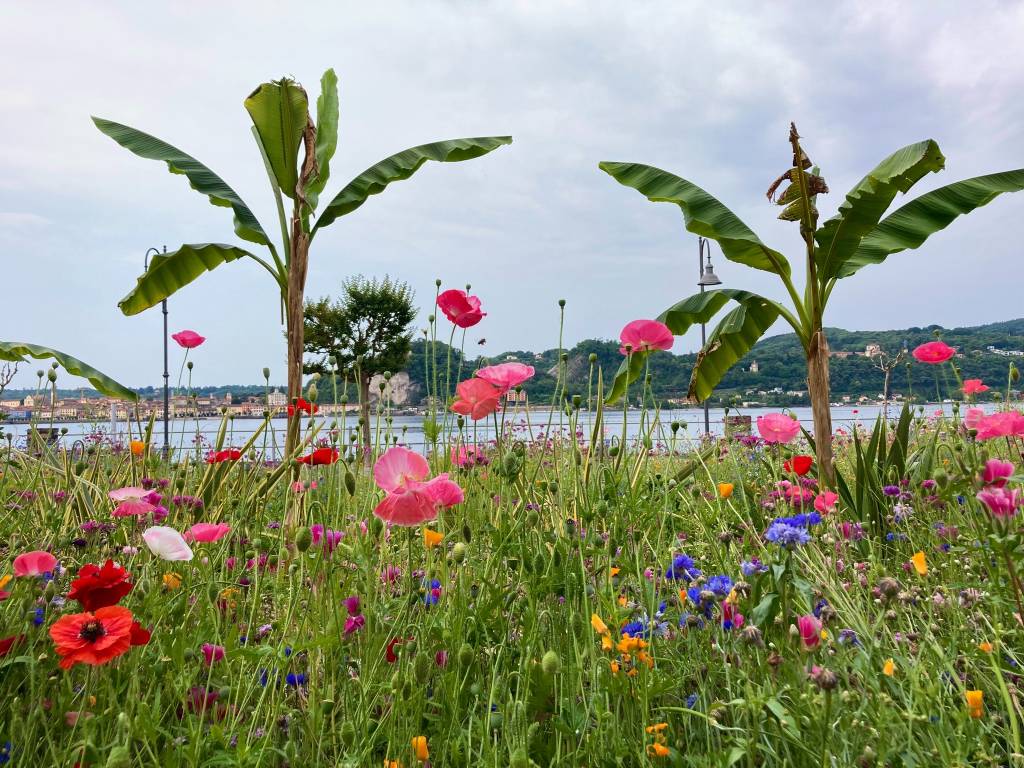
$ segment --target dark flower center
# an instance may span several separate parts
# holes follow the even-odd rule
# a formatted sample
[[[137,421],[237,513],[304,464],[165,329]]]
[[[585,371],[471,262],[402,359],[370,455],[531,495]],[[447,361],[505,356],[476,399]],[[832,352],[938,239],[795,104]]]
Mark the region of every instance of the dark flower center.
[[[96,620],[85,623],[79,633],[79,637],[89,642],[94,642],[106,634],[106,632],[101,622]]]

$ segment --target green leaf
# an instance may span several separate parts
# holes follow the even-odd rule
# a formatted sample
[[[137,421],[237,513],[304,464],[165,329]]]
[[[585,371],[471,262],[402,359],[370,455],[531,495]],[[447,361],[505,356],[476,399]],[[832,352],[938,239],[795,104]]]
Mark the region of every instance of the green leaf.
[[[262,84],[245,100],[244,105],[256,128],[282,193],[294,200],[298,178],[298,151],[308,119],[308,100],[304,89],[294,81],[286,78],[281,80]]]
[[[837,279],[848,277],[866,265],[882,263],[889,254],[919,247],[933,234],[945,228],[957,218],[989,203],[1000,194],[1024,190],[1024,168],[973,178],[951,184],[926,193],[906,204],[884,219],[865,236],[855,254],[847,259],[836,274]]]
[[[232,188],[216,174],[196,159],[159,139],[130,127],[100,118],[92,117],[98,129],[123,147],[143,158],[165,162],[172,173],[186,175],[193,189],[207,196],[213,205],[232,208],[234,212],[234,230],[239,237],[247,241],[268,246],[269,241],[263,229],[253,213]]]
[[[628,386],[639,379],[644,372],[648,352],[637,352],[623,358],[605,402],[609,405],[613,404],[626,393]]]
[[[767,628],[774,619],[778,609],[779,595],[773,591],[764,595],[759,603],[753,608],[751,616],[751,622],[756,626],[760,628]]]
[[[943,169],[945,160],[934,140],[927,140],[900,149],[882,161],[847,193],[845,201],[840,205],[837,215],[825,222],[814,235],[818,245],[815,254],[819,278],[823,281],[835,277],[845,261],[855,253],[863,237],[875,227],[898,193],[905,193],[927,173]]]
[[[220,265],[252,254],[240,248],[222,244],[188,244],[180,246],[176,251],[153,256],[147,271],[139,277],[135,288],[119,302],[118,306],[125,315],[135,315],[155,305],[206,272]]]
[[[23,342],[0,341],[0,359],[13,362],[26,362],[25,356],[39,360],[44,359],[52,359],[59,363],[68,373],[86,378],[100,392],[110,397],[135,401],[139,400],[137,394],[84,362],[65,353],[50,348]]]
[[[391,183],[409,178],[428,160],[440,162],[457,162],[476,158],[488,153],[501,146],[512,143],[512,136],[455,139],[427,144],[411,148],[380,161],[349,182],[334,198],[324,210],[313,229],[313,233],[361,206],[370,196],[381,193]]]
[[[315,211],[320,194],[326,185],[330,175],[329,165],[337,146],[339,115],[339,104],[337,84],[337,77],[333,69],[327,69],[321,79],[321,92],[317,102],[317,114],[315,155],[318,171],[317,176],[307,185],[306,196],[309,207]]]
[[[709,396],[728,370],[743,357],[771,327],[783,312],[783,308],[775,302],[750,293],[747,298],[737,299],[739,305],[725,316],[709,337],[705,346],[698,354],[690,381],[688,397],[702,402]]]
[[[790,265],[782,254],[768,247],[730,210],[706,191],[686,180],[654,167],[635,163],[601,162],[599,167],[625,186],[635,189],[652,201],[674,203],[682,209],[687,230],[718,242],[726,258],[735,262],[788,277],[790,273]]]

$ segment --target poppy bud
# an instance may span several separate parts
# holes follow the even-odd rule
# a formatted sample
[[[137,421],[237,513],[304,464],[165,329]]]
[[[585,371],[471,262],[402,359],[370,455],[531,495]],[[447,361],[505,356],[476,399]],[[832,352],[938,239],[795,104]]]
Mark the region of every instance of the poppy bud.
[[[193,370],[194,364],[192,361],[189,361],[186,366],[189,371]]]
[[[348,747],[351,748],[355,742],[356,736],[356,732],[353,723],[347,719],[341,726],[340,733],[342,742]]]
[[[463,643],[459,649],[457,655],[457,660],[460,666],[464,667],[469,667],[473,662],[475,658],[475,653],[473,647],[468,643]]]
[[[312,544],[312,533],[308,527],[302,527],[299,530],[295,538],[295,547],[301,552],[306,552]]]
[[[455,563],[460,564],[465,560],[467,549],[466,544],[462,542],[458,542],[453,546],[452,553],[452,558]]]
[[[464,524],[462,528],[462,535],[463,539],[467,544],[471,542],[472,538],[472,531],[468,524]]]
[[[530,768],[531,762],[527,751],[524,746],[520,746],[511,753],[509,764],[510,768]]]
[[[353,473],[349,470],[347,470],[345,476],[345,487],[350,496],[354,496],[356,492],[356,479]]]
[[[132,763],[131,755],[127,746],[123,745],[117,745],[112,748],[105,763],[105,768],[130,768]]]
[[[596,353],[591,353],[588,357],[589,362],[590,364],[594,364],[598,361],[598,357]]]
[[[560,308],[564,308],[566,304],[566,300],[564,299],[559,299],[558,304]]]
[[[420,685],[425,684],[429,677],[431,669],[431,661],[426,654],[418,654],[415,658],[413,666],[413,673],[416,680]]]
[[[56,370],[50,369],[47,373],[47,378],[51,383],[56,382],[57,378]]]
[[[561,672],[561,662],[557,653],[553,650],[548,650],[543,656],[541,662],[542,669],[546,675],[552,676]]]

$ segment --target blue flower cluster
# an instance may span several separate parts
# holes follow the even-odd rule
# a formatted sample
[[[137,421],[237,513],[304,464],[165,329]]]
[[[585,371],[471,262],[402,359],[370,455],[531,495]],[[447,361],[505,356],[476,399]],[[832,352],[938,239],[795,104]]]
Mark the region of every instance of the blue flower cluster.
[[[666,579],[692,581],[701,575],[702,571],[696,567],[694,560],[685,554],[678,554],[673,559],[671,566],[666,570],[665,575]]]
[[[809,531],[810,527],[821,523],[821,515],[817,512],[812,512],[785,517],[776,518],[769,527],[765,534],[767,540],[780,546],[790,548],[808,543],[811,539]]]

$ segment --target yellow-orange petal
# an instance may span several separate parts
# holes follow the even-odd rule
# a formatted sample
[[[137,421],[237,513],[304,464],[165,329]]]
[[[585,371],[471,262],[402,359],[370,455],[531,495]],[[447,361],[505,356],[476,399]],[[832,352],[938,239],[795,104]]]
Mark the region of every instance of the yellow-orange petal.
[[[883,667],[883,673],[887,676],[892,677],[895,673],[895,665],[894,660],[891,658],[886,660]]]
[[[609,631],[608,627],[598,614],[593,613],[591,617],[591,624],[595,631],[600,634],[607,634]]]
[[[131,440],[130,443],[130,447],[131,453],[135,456],[141,456],[145,451],[145,443],[140,440]]]
[[[983,716],[983,691],[979,690],[968,690],[964,692],[969,713],[972,718],[979,719]]]
[[[717,486],[719,497],[724,500],[730,498],[734,490],[734,483],[720,482]]]
[[[646,727],[645,732],[649,734],[657,733],[667,728],[668,723],[664,722],[660,722]]]
[[[412,738],[411,743],[416,759],[423,762],[429,759],[429,753],[427,739],[425,736],[416,736]]]
[[[928,572],[928,568],[926,560],[926,556],[923,551],[919,551],[911,557],[911,562],[918,575],[925,576]]]
[[[430,549],[440,544],[444,540],[444,535],[441,533],[428,528],[424,528],[424,544],[427,549]]]
[[[993,643],[985,641],[978,644],[978,649],[985,653],[991,653],[994,648]]]

